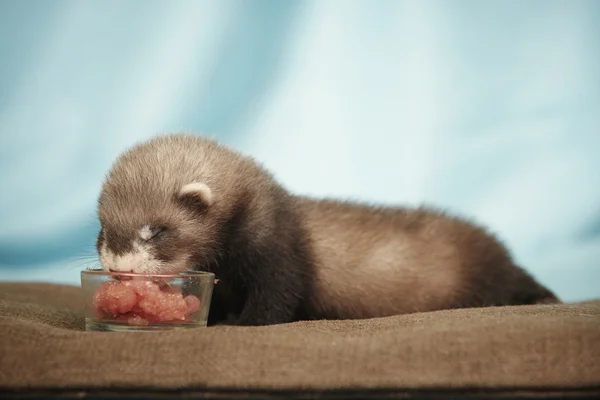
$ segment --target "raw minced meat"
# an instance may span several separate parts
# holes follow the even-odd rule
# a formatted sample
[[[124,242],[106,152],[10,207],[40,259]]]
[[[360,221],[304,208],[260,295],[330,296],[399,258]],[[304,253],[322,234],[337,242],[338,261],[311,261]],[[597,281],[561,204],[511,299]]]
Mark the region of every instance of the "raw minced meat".
[[[144,280],[129,280],[125,281],[113,281],[102,284],[94,296],[92,301],[95,313],[98,318],[111,318],[121,322],[126,322],[132,325],[147,325],[151,323],[166,322],[186,321],[188,315],[200,309],[200,301],[196,296],[190,295],[184,297],[181,290],[167,286],[161,286],[155,282]]]

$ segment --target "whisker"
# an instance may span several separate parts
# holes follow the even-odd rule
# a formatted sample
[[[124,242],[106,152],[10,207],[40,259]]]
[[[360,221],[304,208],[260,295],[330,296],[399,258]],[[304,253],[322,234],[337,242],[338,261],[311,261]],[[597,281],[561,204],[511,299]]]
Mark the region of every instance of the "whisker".
[[[69,261],[88,260],[98,260],[99,258],[98,256],[94,255],[91,255],[87,256],[77,256],[71,257],[68,259]]]
[[[87,265],[87,268],[90,268],[90,264],[92,268],[97,268],[101,266],[99,260],[89,260],[91,261],[86,261],[82,263],[77,264],[70,267],[69,266],[69,270],[78,269],[82,267]]]

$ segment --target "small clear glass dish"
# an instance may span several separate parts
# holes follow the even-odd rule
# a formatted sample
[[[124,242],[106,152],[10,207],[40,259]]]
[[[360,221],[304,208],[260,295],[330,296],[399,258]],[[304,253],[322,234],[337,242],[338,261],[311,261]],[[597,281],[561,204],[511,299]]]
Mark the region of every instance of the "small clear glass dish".
[[[85,325],[87,331],[159,331],[206,327],[215,280],[214,273],[195,271],[187,271],[182,273],[161,275],[129,273],[116,273],[99,269],[81,270],[81,283],[85,304]]]

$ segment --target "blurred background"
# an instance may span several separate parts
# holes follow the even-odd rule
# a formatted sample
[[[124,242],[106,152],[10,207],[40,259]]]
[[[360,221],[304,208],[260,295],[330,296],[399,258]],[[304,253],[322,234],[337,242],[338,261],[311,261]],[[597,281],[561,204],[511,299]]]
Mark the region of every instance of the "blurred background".
[[[472,218],[489,227],[509,246],[518,262],[569,302],[600,296],[600,1],[584,1],[338,0],[57,1],[0,0],[0,280],[78,283],[83,262],[93,256],[98,225],[94,211],[102,180],[115,157],[132,144],[162,132],[183,131],[207,134],[260,160],[291,192],[388,204],[432,204]]]

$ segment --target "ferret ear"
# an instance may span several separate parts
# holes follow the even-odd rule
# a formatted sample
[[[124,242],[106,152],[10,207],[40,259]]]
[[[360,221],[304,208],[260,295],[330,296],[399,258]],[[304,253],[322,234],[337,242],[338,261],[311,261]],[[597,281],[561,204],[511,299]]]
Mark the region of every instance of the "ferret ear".
[[[185,185],[181,188],[178,194],[178,198],[181,200],[193,201],[192,202],[201,204],[205,207],[211,206],[213,202],[213,195],[211,190],[206,184],[199,182],[194,182]]]

